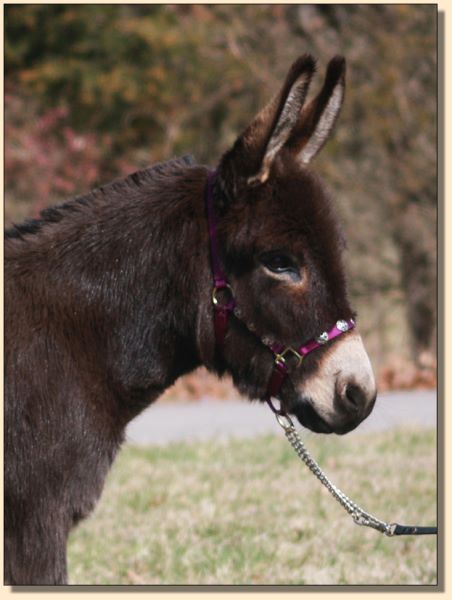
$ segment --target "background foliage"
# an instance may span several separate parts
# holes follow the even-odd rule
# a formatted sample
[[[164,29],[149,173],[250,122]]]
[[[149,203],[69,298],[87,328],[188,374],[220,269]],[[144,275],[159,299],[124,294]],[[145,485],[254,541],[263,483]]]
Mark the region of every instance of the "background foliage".
[[[346,101],[337,131],[314,165],[334,190],[349,240],[348,264],[352,295],[360,316],[360,324],[373,361],[388,386],[431,382],[435,356],[436,258],[436,6],[427,5],[13,5],[5,6],[5,98],[6,222],[35,214],[43,207],[154,162],[192,152],[199,161],[213,165],[257,111],[278,88],[294,58],[307,51],[318,58],[319,74],[313,89],[319,88],[327,62],[335,53],[345,54],[348,64]]]

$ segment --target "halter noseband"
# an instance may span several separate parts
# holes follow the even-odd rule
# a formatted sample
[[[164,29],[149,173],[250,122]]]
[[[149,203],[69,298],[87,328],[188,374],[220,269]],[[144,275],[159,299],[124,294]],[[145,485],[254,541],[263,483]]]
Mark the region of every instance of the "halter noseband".
[[[223,357],[224,351],[224,342],[229,320],[231,313],[244,324],[246,328],[259,338],[262,343],[270,349],[274,356],[274,362],[273,369],[268,382],[264,398],[276,414],[285,415],[285,410],[275,408],[270,399],[277,396],[288,373],[287,360],[289,354],[297,359],[299,367],[306,355],[354,327],[355,323],[353,319],[337,321],[335,325],[315,338],[310,340],[296,349],[271,340],[265,337],[261,338],[254,330],[253,326],[249,325],[242,319],[240,310],[236,304],[232,288],[228,281],[220,263],[216,222],[214,210],[214,187],[216,176],[216,171],[210,171],[207,180],[206,203],[210,244],[211,269],[213,277],[212,301],[214,308],[214,327],[217,352]],[[227,296],[223,303],[220,298],[221,291]]]

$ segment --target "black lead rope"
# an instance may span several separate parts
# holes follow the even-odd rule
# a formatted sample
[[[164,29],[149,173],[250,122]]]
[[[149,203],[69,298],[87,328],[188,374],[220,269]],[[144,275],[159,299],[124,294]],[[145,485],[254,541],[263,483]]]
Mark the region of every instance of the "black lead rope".
[[[392,535],[420,535],[437,534],[437,527],[417,526],[406,526],[398,524],[395,524],[395,527],[393,531]]]
[[[437,534],[437,526],[409,526],[396,523],[388,523],[377,518],[363,509],[349,498],[329,480],[315,460],[311,457],[291,419],[284,411],[275,408],[270,399],[267,399],[267,402],[274,413],[278,423],[284,431],[286,437],[296,453],[312,472],[327,489],[330,493],[352,517],[354,522],[359,525],[369,527],[381,532],[390,537],[404,535],[424,535]]]

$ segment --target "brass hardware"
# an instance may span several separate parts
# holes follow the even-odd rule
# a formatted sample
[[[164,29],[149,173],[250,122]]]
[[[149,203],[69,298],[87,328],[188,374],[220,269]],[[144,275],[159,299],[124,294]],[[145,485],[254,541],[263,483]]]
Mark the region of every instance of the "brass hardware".
[[[220,287],[215,286],[212,291],[212,303],[216,306],[220,304],[219,300],[217,297],[217,292],[220,291],[227,289],[231,296],[230,302],[234,297],[232,287],[228,284],[226,282],[226,284]]]
[[[286,365],[286,356],[289,352],[293,354],[297,359],[298,361],[297,368],[301,365],[304,357],[297,352],[296,350],[291,347],[287,347],[280,353],[275,354],[275,363],[282,365]]]

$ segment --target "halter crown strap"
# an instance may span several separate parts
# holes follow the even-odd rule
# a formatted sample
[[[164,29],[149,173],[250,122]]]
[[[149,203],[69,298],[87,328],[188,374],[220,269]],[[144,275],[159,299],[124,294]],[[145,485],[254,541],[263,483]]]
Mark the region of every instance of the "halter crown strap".
[[[216,171],[211,171],[208,176],[206,199],[206,205],[209,234],[211,267],[214,285],[212,292],[212,300],[214,307],[214,323],[216,350],[223,360],[223,351],[225,338],[230,316],[234,308],[235,304],[231,289],[226,277],[221,266],[219,255],[217,229],[214,211],[214,201],[213,194],[216,175]],[[219,298],[219,293],[223,290],[228,290],[230,298],[225,302],[221,302]]]
[[[227,287],[227,279],[222,269],[219,257],[217,229],[214,211],[214,201],[213,197],[214,185],[216,177],[216,171],[213,171],[208,174],[206,203],[210,245],[211,266],[215,288],[220,289]]]

